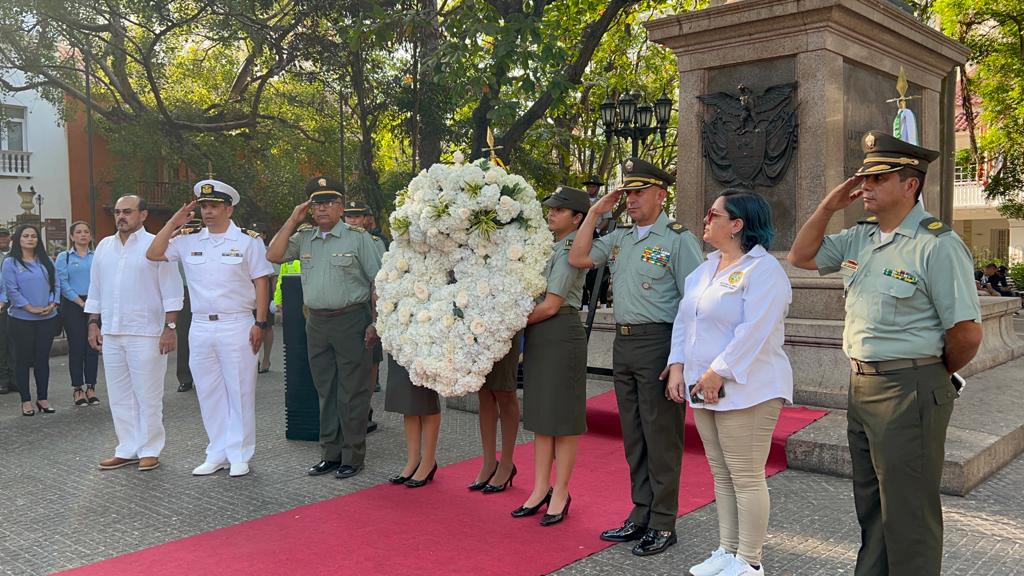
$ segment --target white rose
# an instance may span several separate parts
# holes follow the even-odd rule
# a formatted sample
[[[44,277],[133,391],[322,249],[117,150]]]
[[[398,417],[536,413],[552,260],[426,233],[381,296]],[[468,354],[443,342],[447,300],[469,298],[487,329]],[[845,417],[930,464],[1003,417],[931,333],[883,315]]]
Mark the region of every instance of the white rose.
[[[455,298],[455,302],[458,307],[462,308],[468,305],[469,301],[469,295],[464,291],[460,291]]]
[[[457,151],[453,153],[453,163],[458,164],[463,164],[465,159],[464,155],[461,151]]]
[[[395,310],[395,302],[388,300],[381,303],[381,308],[384,313],[389,313]]]
[[[417,313],[417,321],[421,323],[426,323],[428,322],[433,318],[429,311],[424,310]]]
[[[479,335],[483,333],[486,329],[486,324],[483,320],[478,318],[473,320],[470,325],[470,329],[474,334]]]
[[[414,293],[417,298],[422,301],[426,301],[429,297],[430,293],[428,289],[423,283],[417,282],[414,286]]]
[[[497,183],[500,177],[499,173],[493,168],[487,172],[485,176],[485,180],[488,184],[492,184]]]
[[[404,324],[408,324],[410,322],[412,313],[408,308],[403,308],[399,310],[399,319],[400,323]]]
[[[398,281],[401,275],[399,271],[395,270],[390,270],[387,274],[387,281],[394,282]]]
[[[454,317],[450,315],[445,315],[442,320],[442,323],[445,328],[450,328],[454,325],[455,321]]]
[[[409,270],[409,264],[407,260],[403,259],[398,259],[395,263],[395,269],[402,273],[403,273]]]
[[[520,245],[516,244],[509,247],[506,253],[509,259],[515,261],[519,260],[524,255],[524,248]]]
[[[471,211],[467,208],[459,208],[457,212],[458,216],[461,220],[468,220],[471,215]]]
[[[486,280],[481,280],[477,285],[477,293],[480,297],[487,296],[491,292],[489,284]]]

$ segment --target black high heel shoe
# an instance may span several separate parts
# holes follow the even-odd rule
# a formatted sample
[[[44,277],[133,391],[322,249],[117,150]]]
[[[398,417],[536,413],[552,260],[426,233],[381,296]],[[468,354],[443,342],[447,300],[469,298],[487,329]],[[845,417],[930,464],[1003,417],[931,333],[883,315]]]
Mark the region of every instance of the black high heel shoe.
[[[434,465],[429,474],[425,478],[421,480],[417,480],[410,477],[404,484],[409,488],[417,488],[425,486],[428,483],[433,480],[434,476],[438,469],[436,461]]]
[[[552,496],[553,490],[550,488],[545,497],[537,504],[531,507],[521,506],[511,512],[511,516],[517,518],[532,516],[536,514],[542,506],[549,504]]]
[[[511,487],[513,479],[517,472],[517,468],[514,464],[512,470],[507,480],[502,485],[494,485],[489,483],[484,486],[481,491],[486,494],[497,493],[505,491],[507,488]]]
[[[567,516],[571,502],[571,495],[568,495],[565,505],[561,513],[551,514],[545,513],[540,521],[540,526],[548,526],[559,523]]]
[[[475,482],[467,486],[467,489],[471,491],[480,491],[486,486],[496,473],[498,468],[498,464],[496,464],[494,469],[490,475],[483,481]]]
[[[75,406],[81,406],[89,404],[85,393],[81,387],[78,387],[73,389],[73,398]]]
[[[44,408],[37,400],[36,405],[36,406],[39,411],[43,413],[51,414],[56,412],[55,408],[50,407],[46,407]]]
[[[22,415],[25,416],[34,416],[35,414],[35,410],[25,410],[23,406],[22,411]]]
[[[407,481],[412,478],[412,476],[418,468],[418,464],[409,475],[405,476],[400,473],[392,476],[387,479],[389,483],[398,484],[403,484]]]

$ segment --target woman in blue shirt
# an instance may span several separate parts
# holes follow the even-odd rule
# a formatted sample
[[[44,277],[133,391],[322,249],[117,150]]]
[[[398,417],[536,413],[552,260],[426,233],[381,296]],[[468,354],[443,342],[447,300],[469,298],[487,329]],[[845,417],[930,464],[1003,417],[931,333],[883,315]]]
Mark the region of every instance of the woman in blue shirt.
[[[68,342],[69,354],[69,367],[75,405],[98,404],[100,401],[95,392],[98,367],[98,352],[88,344],[88,315],[84,311],[85,302],[88,295],[93,254],[91,229],[85,221],[75,221],[68,230],[73,246],[56,257],[56,268],[61,290],[61,315]]]
[[[37,394],[36,408],[45,413],[55,412],[47,400],[49,376],[49,357],[53,339],[58,328],[57,300],[61,291],[55,269],[42,244],[38,227],[31,224],[23,224],[16,229],[10,255],[5,259],[0,270],[9,306],[9,323],[15,367],[15,377],[22,401],[22,413],[26,416],[34,416],[29,385],[29,372],[31,367],[35,377]]]

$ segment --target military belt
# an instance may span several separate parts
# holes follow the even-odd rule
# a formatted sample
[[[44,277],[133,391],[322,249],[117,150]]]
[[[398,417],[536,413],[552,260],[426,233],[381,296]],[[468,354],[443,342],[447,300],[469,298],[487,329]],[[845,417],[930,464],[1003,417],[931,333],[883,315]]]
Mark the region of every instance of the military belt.
[[[635,336],[658,333],[663,333],[666,329],[671,331],[672,323],[650,323],[646,324],[640,324],[630,325],[616,324],[617,333],[622,336]]]
[[[850,359],[851,370],[857,374],[882,374],[908,368],[916,368],[941,363],[941,359],[937,357],[925,357],[927,358],[909,359],[901,359],[882,361],[863,361],[854,359]]]
[[[340,309],[318,309],[308,308],[310,315],[318,317],[329,318],[340,316],[358,310],[367,306],[367,302],[362,302],[353,304]]]
[[[555,315],[559,315],[578,314],[580,310],[572,306],[561,306],[558,310]]]

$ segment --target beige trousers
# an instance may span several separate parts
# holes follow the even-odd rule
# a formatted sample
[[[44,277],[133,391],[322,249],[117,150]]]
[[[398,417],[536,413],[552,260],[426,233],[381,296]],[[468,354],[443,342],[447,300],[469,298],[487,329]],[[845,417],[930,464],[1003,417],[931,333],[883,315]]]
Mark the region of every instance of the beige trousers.
[[[783,399],[775,398],[745,409],[724,411],[694,409],[695,420],[714,479],[720,534],[720,546],[751,564],[760,564],[763,545],[766,537],[770,508],[770,501],[765,476],[765,466],[771,443],[771,438],[783,404]]]

